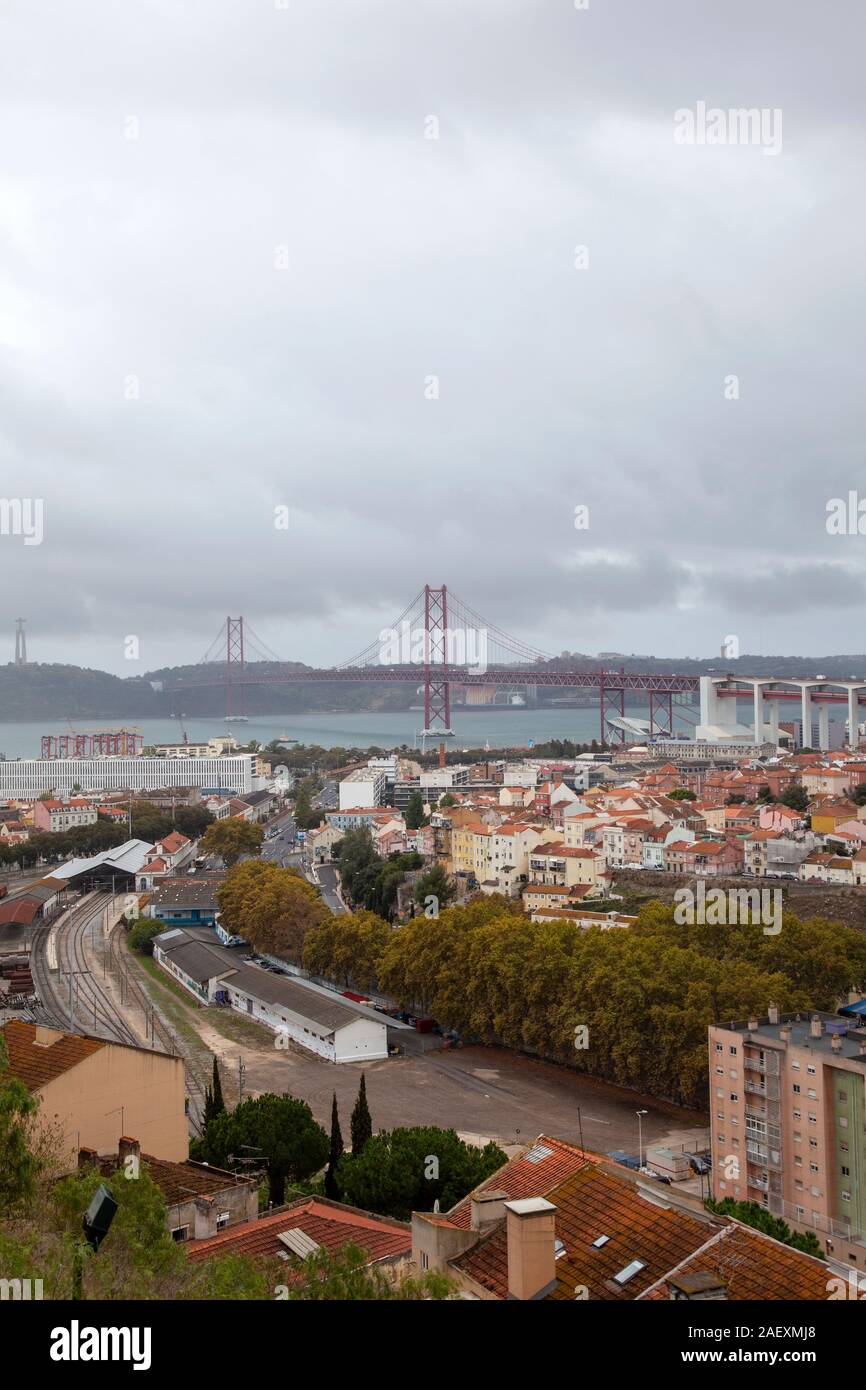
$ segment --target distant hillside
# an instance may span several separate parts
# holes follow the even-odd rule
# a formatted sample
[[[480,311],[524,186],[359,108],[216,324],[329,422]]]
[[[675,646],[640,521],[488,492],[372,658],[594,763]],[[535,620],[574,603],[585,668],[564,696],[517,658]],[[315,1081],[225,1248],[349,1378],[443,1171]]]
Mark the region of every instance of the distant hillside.
[[[70,718],[123,719],[171,716],[180,712],[190,717],[222,717],[225,713],[225,689],[223,685],[200,688],[173,695],[158,687],[196,676],[197,667],[164,668],[141,677],[122,678],[98,670],[58,664],[32,664],[22,669],[11,664],[0,666],[0,721],[27,721]],[[296,713],[335,710],[347,712],[366,710],[408,709],[416,698],[414,686],[348,684],[336,683],[245,687],[245,706],[247,714]]]
[[[163,687],[201,674],[197,666],[164,668],[126,679],[98,670],[58,664],[33,664],[21,669],[10,663],[0,666],[0,722],[74,718],[123,719],[170,716],[181,713],[191,717],[222,717],[225,713],[225,692],[223,684],[191,690],[172,696]],[[248,714],[406,710],[418,702],[417,687],[412,683],[403,685],[330,682],[329,683],[245,687],[245,707]],[[605,668],[690,674],[732,674],[796,676],[861,677],[866,673],[866,655],[810,657],[744,655],[737,660],[617,656],[606,655]],[[601,664],[598,658],[581,653],[563,654],[550,663],[551,667],[595,671]],[[563,696],[563,688],[539,688],[538,703],[544,705]],[[272,669],[269,663],[251,663],[248,669],[266,672]]]

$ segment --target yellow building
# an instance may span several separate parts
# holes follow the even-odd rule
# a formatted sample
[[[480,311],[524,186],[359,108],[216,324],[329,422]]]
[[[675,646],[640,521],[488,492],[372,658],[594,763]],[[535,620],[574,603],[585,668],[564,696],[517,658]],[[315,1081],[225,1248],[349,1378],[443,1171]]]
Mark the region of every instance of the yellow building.
[[[133,1134],[146,1152],[157,1158],[183,1162],[189,1155],[189,1136],[185,1108],[185,1077],[182,1057],[62,1031],[13,1019],[0,1030],[8,1057],[8,1075],[18,1078],[40,1100],[39,1121],[58,1130],[62,1156],[74,1167],[79,1149],[87,1146],[101,1154],[117,1152],[119,1138]]]

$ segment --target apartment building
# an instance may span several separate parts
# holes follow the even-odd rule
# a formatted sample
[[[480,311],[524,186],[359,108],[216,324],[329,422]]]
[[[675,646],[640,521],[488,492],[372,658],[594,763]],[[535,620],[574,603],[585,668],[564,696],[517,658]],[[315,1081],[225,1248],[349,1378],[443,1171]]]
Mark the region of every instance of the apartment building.
[[[339,783],[339,809],[343,811],[355,809],[380,807],[384,802],[386,785],[386,772],[380,768],[364,767],[353,771]]]
[[[604,881],[605,863],[602,855],[589,848],[567,848],[561,841],[537,846],[529,855],[530,886],[540,884],[570,887],[581,884],[596,887]]]
[[[709,1058],[713,1197],[757,1201],[773,1214],[784,1218],[793,1229],[814,1232],[830,1258],[866,1268],[866,1031],[849,1030],[848,1022],[834,1014],[783,1016],[772,1006],[767,1017],[709,1028]]]
[[[33,809],[33,824],[35,829],[51,833],[63,832],[79,826],[95,824],[97,820],[97,809],[93,803],[83,798],[72,798],[66,802],[48,799],[35,801]]]

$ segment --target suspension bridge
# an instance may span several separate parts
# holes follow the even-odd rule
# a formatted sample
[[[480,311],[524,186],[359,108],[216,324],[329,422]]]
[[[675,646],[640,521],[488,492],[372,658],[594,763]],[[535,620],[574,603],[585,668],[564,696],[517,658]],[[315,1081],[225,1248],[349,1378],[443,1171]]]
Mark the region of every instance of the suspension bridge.
[[[626,696],[641,696],[649,709],[648,733],[656,737],[673,735],[675,708],[690,706],[701,685],[699,675],[638,673],[604,668],[593,670],[573,668],[567,661],[536,648],[487,621],[446,587],[426,584],[389,628],[383,629],[374,641],[345,661],[332,668],[314,668],[284,661],[260,639],[243,617],[227,617],[194,673],[166,687],[174,696],[196,688],[222,685],[226,692],[226,719],[244,717],[246,687],[325,682],[407,683],[424,689],[424,734],[431,737],[451,737],[451,692],[471,687],[554,687],[597,692],[601,742],[625,741],[625,730],[609,722],[625,720]]]

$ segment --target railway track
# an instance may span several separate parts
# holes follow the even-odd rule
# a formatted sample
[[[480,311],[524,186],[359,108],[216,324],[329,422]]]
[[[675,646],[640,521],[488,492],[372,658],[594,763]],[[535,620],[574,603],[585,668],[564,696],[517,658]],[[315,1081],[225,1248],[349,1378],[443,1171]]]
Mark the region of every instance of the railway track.
[[[103,979],[108,969],[120,984],[122,1008],[128,1005],[142,1012],[144,1039],[130,1027],[107,990],[101,988],[98,971],[94,973],[85,945],[86,934],[101,920],[112,899],[111,893],[92,892],[56,921],[42,928],[34,941],[31,959],[33,975],[42,1009],[60,1029],[80,1032],[137,1047],[148,1046],[184,1057],[189,1108],[188,1116],[193,1129],[201,1134],[205,1089],[191,1065],[184,1046],[163,1019],[122,958],[114,931],[108,937],[108,947],[102,944]]]

